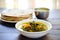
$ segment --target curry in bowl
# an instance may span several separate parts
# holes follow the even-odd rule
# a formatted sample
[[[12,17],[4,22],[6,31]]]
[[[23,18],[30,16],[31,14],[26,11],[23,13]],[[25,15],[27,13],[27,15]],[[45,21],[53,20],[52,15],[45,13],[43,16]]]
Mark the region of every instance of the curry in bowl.
[[[36,19],[28,19],[24,20],[17,22],[15,26],[17,30],[19,30],[21,34],[27,37],[32,38],[37,38],[41,37],[45,35],[50,31],[52,27],[51,23],[48,22],[44,20]]]
[[[25,30],[23,31],[32,32],[39,32],[47,30],[48,28],[46,24],[42,22],[30,21],[32,22],[23,22],[22,25],[21,29]]]

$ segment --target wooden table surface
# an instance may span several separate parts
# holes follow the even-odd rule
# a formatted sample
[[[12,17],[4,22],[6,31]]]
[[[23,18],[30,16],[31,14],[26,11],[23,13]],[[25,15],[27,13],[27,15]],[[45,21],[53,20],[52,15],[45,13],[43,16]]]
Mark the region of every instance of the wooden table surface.
[[[21,35],[19,31],[15,29],[15,23],[11,24],[13,23],[9,23],[3,22],[0,20],[0,40],[60,40],[60,10],[52,10],[51,9],[50,14],[47,20],[47,21],[51,22],[53,27],[51,31],[46,35],[40,38],[35,38],[35,39],[24,37],[26,36]]]

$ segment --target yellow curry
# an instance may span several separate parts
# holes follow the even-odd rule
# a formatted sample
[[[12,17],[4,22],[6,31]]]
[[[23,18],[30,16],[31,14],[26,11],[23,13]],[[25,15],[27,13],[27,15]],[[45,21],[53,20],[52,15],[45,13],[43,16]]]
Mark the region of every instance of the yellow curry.
[[[42,22],[39,22],[33,21],[31,22],[24,22],[22,28],[24,31],[33,32],[35,32],[44,31],[48,29],[46,24]]]

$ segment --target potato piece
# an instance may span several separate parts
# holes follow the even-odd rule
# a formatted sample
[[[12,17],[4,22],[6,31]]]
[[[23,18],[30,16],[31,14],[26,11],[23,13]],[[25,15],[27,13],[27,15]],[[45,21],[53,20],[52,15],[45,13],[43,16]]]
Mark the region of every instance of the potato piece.
[[[29,24],[24,24],[24,28],[28,28],[32,26]]]

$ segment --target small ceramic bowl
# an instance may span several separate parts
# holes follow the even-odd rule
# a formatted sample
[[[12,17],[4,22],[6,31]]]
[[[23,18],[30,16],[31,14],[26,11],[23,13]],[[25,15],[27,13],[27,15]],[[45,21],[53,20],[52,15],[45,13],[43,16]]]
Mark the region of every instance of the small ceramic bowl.
[[[19,30],[21,34],[27,37],[32,38],[37,38],[41,37],[45,35],[50,31],[52,27],[51,23],[48,22],[43,20],[35,19],[28,19],[21,21],[17,22],[15,26],[17,30]],[[25,30],[21,29],[22,25],[22,22],[30,22],[28,21],[33,21],[42,22],[46,24],[47,24],[48,29],[44,31],[38,32],[31,32],[23,31]],[[20,26],[19,27],[19,25],[20,25]]]

